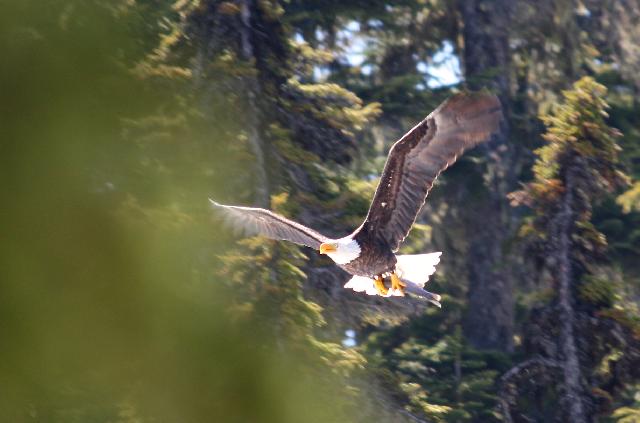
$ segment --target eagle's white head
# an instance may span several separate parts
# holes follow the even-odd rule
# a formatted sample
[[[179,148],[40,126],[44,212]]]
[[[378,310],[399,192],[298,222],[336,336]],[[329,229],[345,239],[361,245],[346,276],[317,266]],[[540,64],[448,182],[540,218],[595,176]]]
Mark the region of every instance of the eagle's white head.
[[[349,237],[329,241],[321,244],[319,250],[320,254],[327,254],[336,264],[346,264],[354,260],[360,256],[361,249],[357,241]]]

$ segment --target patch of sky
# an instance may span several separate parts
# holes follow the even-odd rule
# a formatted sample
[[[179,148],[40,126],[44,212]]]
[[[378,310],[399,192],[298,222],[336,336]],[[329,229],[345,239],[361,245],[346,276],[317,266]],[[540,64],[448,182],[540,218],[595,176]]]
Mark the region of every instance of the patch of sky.
[[[362,65],[360,69],[362,74],[366,76],[370,76],[373,71],[373,66],[369,64],[364,64],[366,65]]]
[[[360,23],[356,21],[351,21],[346,25],[346,29],[352,32],[356,32],[360,30]]]
[[[383,27],[383,23],[381,20],[377,19],[371,19],[367,21],[367,24],[369,28],[377,29]]]
[[[462,73],[459,59],[454,52],[453,44],[449,41],[445,41],[440,50],[436,52],[428,62],[424,61],[420,61],[417,66],[417,70],[425,75],[425,82],[418,84],[417,89],[436,88],[458,84],[462,79]],[[349,65],[355,67],[361,66],[361,71],[363,75],[367,76],[371,74],[373,70],[372,65],[365,63],[367,56],[367,47],[371,41],[360,33],[360,23],[353,21],[346,25],[344,29],[338,32],[338,36],[345,53],[345,57]]]
[[[337,46],[343,51],[342,59],[351,67],[361,67],[361,73],[366,76],[370,75],[373,71],[372,65],[364,63],[366,59],[366,50],[369,41],[368,37],[360,33],[361,26],[359,22],[355,21],[351,21],[336,33]],[[325,66],[315,66],[313,72],[315,81],[325,81],[330,75],[330,70]],[[326,40],[327,36],[326,32],[318,28],[315,33],[316,40],[321,43]],[[304,38],[301,33],[294,33],[294,40],[297,42],[305,42]],[[370,22],[370,24],[376,25],[382,22]]]
[[[440,49],[427,61],[418,61],[417,70],[425,76],[425,80],[415,86],[421,91],[428,88],[433,89],[458,84],[462,79],[460,60],[454,52],[453,44],[449,41],[445,41]],[[344,53],[343,57],[350,67],[360,67],[361,74],[368,76],[372,74],[374,66],[367,62],[367,50],[372,40],[360,31],[362,26],[356,21],[349,21],[337,34],[338,44]],[[314,79],[320,82],[329,76],[329,70],[322,66],[317,66],[314,70]],[[326,33],[317,29],[316,37],[321,43],[326,37]],[[376,20],[369,20],[366,25],[372,27],[383,24]],[[305,41],[300,33],[296,33],[293,38],[299,42]]]
[[[445,41],[441,49],[434,54],[429,63],[421,60],[417,65],[417,69],[420,73],[425,74],[426,86],[432,89],[457,84],[462,81],[462,75],[459,58],[454,53],[453,44],[449,41]],[[424,84],[417,84],[416,89],[424,89]]]
[[[575,11],[575,13],[579,16],[585,17],[587,18],[591,17],[592,13],[591,12],[584,4],[580,3],[576,6]]]
[[[319,66],[317,65],[313,67],[313,75],[314,81],[321,82],[326,81],[328,77],[329,77],[331,73],[329,68],[325,66]]]
[[[341,46],[345,53],[346,60],[350,66],[361,66],[366,59],[366,50],[368,43],[367,37],[360,34],[360,24],[356,21],[350,21],[344,28],[338,31],[337,35]]]
[[[357,342],[355,338],[356,334],[354,330],[350,329],[349,329],[345,331],[345,337],[342,341],[343,346],[351,348],[357,345]]]

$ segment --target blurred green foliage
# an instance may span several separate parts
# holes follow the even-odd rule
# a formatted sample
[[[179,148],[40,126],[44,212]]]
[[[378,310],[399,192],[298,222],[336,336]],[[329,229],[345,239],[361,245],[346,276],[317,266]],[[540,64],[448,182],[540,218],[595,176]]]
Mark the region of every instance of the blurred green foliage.
[[[172,12],[168,2],[148,2],[152,6],[141,11],[127,8],[128,1],[106,5],[99,2],[26,1],[4,6],[0,22],[0,52],[4,60],[0,72],[2,150],[1,154],[2,218],[0,318],[0,420],[15,422],[43,421],[56,422],[248,422],[345,421],[344,397],[337,396],[342,375],[323,374],[311,359],[280,348],[269,325],[257,318],[242,320],[229,310],[236,289],[224,273],[218,257],[226,253],[230,240],[211,220],[206,199],[212,192],[221,191],[243,159],[229,145],[218,141],[235,125],[223,116],[206,125],[186,96],[171,109],[158,109],[167,98],[180,99],[175,87],[149,84],[131,71],[159,34],[139,25],[156,22],[142,12]]]

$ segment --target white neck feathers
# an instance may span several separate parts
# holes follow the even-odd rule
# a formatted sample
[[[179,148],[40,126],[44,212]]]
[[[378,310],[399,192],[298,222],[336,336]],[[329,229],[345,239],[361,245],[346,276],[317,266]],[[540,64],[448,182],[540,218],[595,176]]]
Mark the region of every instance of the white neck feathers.
[[[358,243],[353,239],[348,237],[336,240],[337,247],[336,251],[328,254],[328,255],[335,263],[340,264],[346,264],[358,258],[361,252],[361,249]]]

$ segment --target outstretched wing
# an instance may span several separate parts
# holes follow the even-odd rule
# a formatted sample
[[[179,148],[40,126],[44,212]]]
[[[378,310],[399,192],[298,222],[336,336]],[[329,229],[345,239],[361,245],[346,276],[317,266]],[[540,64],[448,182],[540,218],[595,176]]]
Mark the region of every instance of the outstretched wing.
[[[409,232],[437,176],[455,161],[465,150],[485,141],[497,130],[502,117],[500,102],[495,95],[478,93],[461,93],[450,98],[442,104],[392,146],[371,206],[363,226],[368,226],[368,230],[381,236],[395,252]]]
[[[311,229],[265,209],[224,205],[209,199],[214,209],[221,211],[234,226],[241,229],[246,233],[252,235],[261,235],[271,239],[291,241],[298,244],[307,246],[318,250],[321,243],[328,241],[329,239],[321,234]]]

